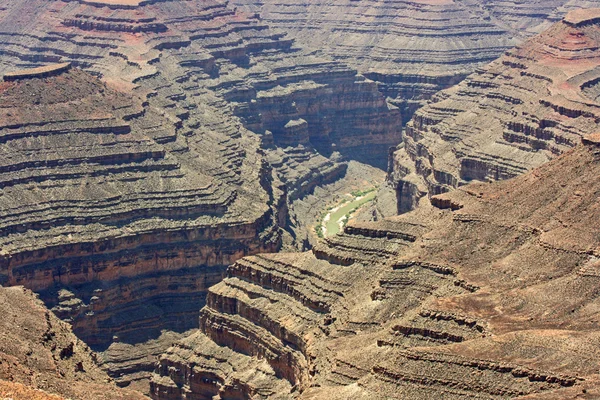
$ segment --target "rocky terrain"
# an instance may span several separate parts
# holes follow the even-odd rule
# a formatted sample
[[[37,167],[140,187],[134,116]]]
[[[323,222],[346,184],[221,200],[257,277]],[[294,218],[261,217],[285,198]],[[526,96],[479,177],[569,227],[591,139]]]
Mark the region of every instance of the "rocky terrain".
[[[398,206],[396,211],[403,212],[415,208],[420,198],[444,192],[473,180],[488,181],[514,177],[557,156],[577,144],[584,135],[597,131],[600,114],[597,85],[600,76],[598,70],[600,59],[598,44],[600,29],[597,19],[597,11],[571,11],[565,19],[471,75],[459,85],[436,94],[431,104],[419,110],[407,126],[404,142],[392,157],[388,179],[397,192]]]
[[[344,64],[306,54],[281,32],[273,31],[255,15],[236,11],[222,1],[26,0],[9,2],[0,6],[0,72],[4,77],[0,97],[2,170],[2,219],[0,285],[23,285],[39,293],[49,308],[73,325],[75,333],[102,354],[100,360],[121,386],[147,378],[155,357],[187,330],[198,327],[197,311],[205,304],[207,289],[222,279],[226,266],[246,255],[304,246],[312,226],[292,227],[293,204],[320,187],[348,177],[347,160],[355,159],[384,169],[389,147],[401,142],[400,111],[388,105],[374,83]]]
[[[236,11],[225,2],[214,0],[181,0],[144,2],[112,1],[58,1],[35,0],[10,2],[0,14],[0,42],[3,46],[0,72],[10,72],[16,66],[31,67],[46,62],[70,62],[108,80],[114,80],[123,88],[131,89],[148,98],[149,105],[163,109],[181,120],[180,133],[196,129],[203,114],[224,119],[221,123],[229,129],[240,119],[246,127],[263,136],[266,146],[273,143],[283,148],[309,144],[328,157],[334,150],[353,158],[385,168],[382,158],[390,145],[395,145],[400,141],[399,112],[389,107],[375,85],[344,64],[305,54],[283,33],[272,30],[255,15]],[[326,160],[313,160],[308,166],[322,166]],[[281,158],[295,158],[295,154],[284,153]],[[302,158],[310,157],[310,153],[302,152]]]
[[[310,22],[315,43],[331,39],[341,50],[310,48],[304,34],[269,14],[267,2],[250,5],[209,0],[17,0],[0,6],[0,203],[0,296],[6,293],[7,318],[0,343],[0,396],[86,398],[141,398],[140,391],[156,399],[273,398],[548,398],[591,397],[599,395],[596,294],[598,231],[595,227],[600,140],[597,136],[599,10],[577,11],[575,1],[526,2],[432,1],[349,2],[345,14],[331,4],[278,5],[279,13],[319,19],[344,15],[330,37],[328,24]],[[341,197],[368,184],[378,186],[388,165],[387,185],[371,208],[349,223],[342,234],[317,240],[314,224]],[[403,120],[437,90],[459,81],[479,66],[462,84],[440,93],[407,124],[405,142],[391,154],[389,148],[400,143]],[[52,326],[49,340],[29,319]],[[548,30],[510,51],[511,46],[556,22]],[[368,220],[417,208],[414,212],[374,222]],[[503,51],[506,55],[486,67],[480,67]],[[311,249],[305,253],[276,252],[282,249]],[[525,174],[504,183],[466,183],[502,180]],[[77,339],[57,317],[70,323]],[[140,392],[117,390],[115,383]]]
[[[89,347],[73,334],[68,324],[58,319],[32,292],[21,287],[0,288],[0,310],[2,317],[0,321],[0,395],[3,399],[26,400],[95,399],[110,400],[114,399],[127,400],[141,400],[147,398],[137,392],[117,388],[115,384],[97,364],[96,355],[90,351]]]
[[[201,331],[177,343],[162,356],[152,383],[151,397],[158,400],[227,398],[378,399],[401,398],[419,399],[508,398],[595,398],[598,394],[598,358],[599,322],[597,288],[600,241],[596,222],[600,217],[597,199],[600,164],[600,137],[591,135],[575,148],[547,164],[511,181],[465,185],[447,194],[434,196],[431,203],[412,212],[375,223],[354,223],[345,228],[345,234],[326,239],[310,252],[263,255],[245,258],[228,267],[226,280],[210,288],[206,306],[200,313]]]
[[[305,48],[312,50],[315,54],[347,63],[358,69],[364,76],[377,82],[379,89],[402,111],[404,122],[408,121],[415,110],[438,91],[455,85],[479,67],[486,65],[523,40],[546,29],[572,9],[600,7],[598,0],[504,1],[459,0],[389,0],[385,1],[357,0],[328,1],[320,0],[299,2],[294,0],[231,0],[242,10],[259,13],[265,22],[286,32]]]
[[[400,204],[416,210],[377,222],[352,222],[341,235],[326,238],[309,252],[260,255],[242,258],[228,268],[225,280],[209,289],[207,304],[200,313],[200,330],[177,343],[162,355],[151,384],[151,397],[158,400],[228,398],[382,399],[477,398],[596,398],[600,393],[598,370],[598,307],[597,302],[599,242],[597,197],[600,160],[596,94],[600,10],[573,11],[555,25],[467,79],[463,84],[439,94],[434,103],[418,112],[407,128],[406,144],[393,155],[390,176],[409,186],[415,178],[413,193],[399,191]],[[489,182],[466,184],[474,180]]]
[[[183,330],[195,327],[194,317],[204,301],[207,288],[221,280],[225,266],[244,255],[277,249],[281,241],[275,208],[268,205],[274,201],[268,181],[261,187],[258,177],[265,165],[256,148],[246,156],[238,171],[220,171],[245,182],[240,184],[205,173],[212,160],[191,156],[188,141],[177,135],[172,121],[155,109],[146,109],[142,100],[118,92],[87,73],[73,68],[51,78],[37,78],[6,82],[1,86],[0,111],[3,162],[1,182],[2,221],[0,282],[4,285],[23,285],[38,292],[49,307],[60,317],[72,323],[75,333],[91,346],[102,350],[113,341],[138,341],[158,336],[164,328]],[[246,141],[249,149],[256,140],[239,138]]]

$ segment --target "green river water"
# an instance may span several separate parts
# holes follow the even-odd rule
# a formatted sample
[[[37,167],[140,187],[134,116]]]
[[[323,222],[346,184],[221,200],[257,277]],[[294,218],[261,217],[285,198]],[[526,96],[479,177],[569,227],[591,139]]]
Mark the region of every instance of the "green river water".
[[[373,191],[368,193],[361,198],[359,197],[349,202],[342,205],[339,209],[334,212],[330,212],[330,220],[324,223],[327,231],[325,236],[331,236],[337,234],[340,230],[339,222],[340,218],[346,216],[350,217],[351,212],[356,209],[371,201],[373,201],[376,195],[377,191]]]

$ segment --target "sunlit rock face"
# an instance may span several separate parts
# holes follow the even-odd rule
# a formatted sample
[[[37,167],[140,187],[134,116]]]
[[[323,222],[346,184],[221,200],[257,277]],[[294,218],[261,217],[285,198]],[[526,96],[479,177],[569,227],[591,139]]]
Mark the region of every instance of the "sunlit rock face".
[[[114,343],[124,346],[158,338],[165,329],[179,332],[198,327],[197,311],[205,304],[208,288],[222,280],[226,266],[249,254],[278,251],[282,244],[282,228],[289,226],[288,209],[290,202],[310,193],[315,187],[336,181],[346,174],[346,160],[356,159],[385,169],[388,150],[401,141],[400,112],[385,101],[376,84],[342,63],[309,55],[282,33],[273,30],[252,13],[240,12],[220,1],[24,0],[0,5],[0,71],[5,81],[0,88],[0,133],[4,166],[0,172],[2,219],[0,284],[23,285],[37,292],[56,314],[72,323],[75,333],[96,349],[103,350]],[[141,377],[135,365],[122,365],[110,356],[108,365],[119,369],[120,385]],[[129,356],[126,351],[110,351],[109,355]],[[162,347],[152,344],[152,354],[160,354]],[[150,370],[154,367],[144,359],[142,369]]]
[[[472,74],[461,84],[435,95],[431,104],[419,110],[407,126],[404,144],[392,156],[388,179],[397,191],[398,211],[403,212],[414,208],[422,196],[440,194],[472,180],[489,181],[511,178],[542,164],[573,147],[587,134],[597,131],[599,112],[597,81],[600,56],[598,49],[599,27],[595,10],[575,11],[540,35],[509,51],[496,61]]]
[[[300,2],[292,0],[231,0],[240,10],[259,13],[264,22],[287,33],[305,48],[313,50],[315,54],[347,63],[358,69],[364,76],[375,81],[386,97],[401,109],[404,122],[408,121],[417,108],[438,91],[455,85],[478,68],[492,61],[527,38],[541,32],[562,18],[567,11],[575,8],[600,6],[599,1],[509,1],[493,2],[477,0],[458,1],[450,0],[396,0],[384,1],[354,0],[330,1],[320,0]]]
[[[475,398],[577,398],[583,393],[599,394],[597,378],[599,329],[597,304],[599,229],[596,223],[600,210],[597,200],[600,165],[600,138],[596,133],[560,157],[517,178],[500,182],[470,184],[436,197],[413,212],[372,223],[352,222],[341,235],[326,239],[310,252],[261,255],[243,258],[228,268],[227,278],[209,290],[207,304],[200,313],[200,331],[180,341],[162,355],[150,386],[152,399],[215,398],[384,399],[395,398],[426,399],[436,397],[452,399]]]
[[[414,186],[431,195],[431,201],[421,201],[416,210],[375,222],[352,221],[340,235],[325,238],[309,252],[247,256],[228,267],[226,279],[211,288],[200,316],[200,331],[178,342],[162,355],[151,382],[151,396],[156,400],[194,398],[406,399],[523,398],[565,399],[598,396],[598,269],[600,241],[598,193],[600,189],[600,137],[597,132],[596,91],[600,11],[573,12],[546,31],[470,77],[462,85],[440,94],[438,101],[420,111],[408,127],[406,164],[420,166],[447,160],[448,171],[430,175],[448,186],[441,195],[425,184]],[[513,152],[480,164],[460,161],[493,150]],[[410,158],[412,149],[420,149],[423,161]],[[427,183],[424,167],[413,174]],[[487,175],[494,163],[508,167],[494,169],[498,175]],[[435,121],[434,109],[451,122]],[[432,152],[446,145],[447,153]],[[466,182],[478,179],[502,182]]]

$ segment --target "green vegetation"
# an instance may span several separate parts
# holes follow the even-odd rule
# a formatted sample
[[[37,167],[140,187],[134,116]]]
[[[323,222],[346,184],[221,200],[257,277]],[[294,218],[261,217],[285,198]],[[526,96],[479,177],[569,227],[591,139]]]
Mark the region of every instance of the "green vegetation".
[[[365,196],[377,190],[377,187],[374,187],[370,189],[364,191],[358,190],[351,192],[351,195],[356,198],[359,197]]]
[[[353,191],[352,195],[356,198],[352,201],[347,202],[340,206],[335,212],[331,212],[329,220],[326,223],[327,235],[329,236],[337,234],[340,230],[340,225],[339,221],[341,220],[342,227],[346,225],[352,214],[354,214],[359,208],[375,199],[376,193],[374,188],[373,190],[366,192],[357,192],[361,194],[357,195]]]
[[[321,214],[317,221],[317,225],[315,227],[315,231],[318,237],[322,239],[323,237],[324,239],[323,226],[323,221],[328,213],[327,211]]]
[[[331,207],[320,215],[314,228],[317,236],[322,239],[326,236],[331,236],[337,234],[340,230],[340,221],[342,229],[346,225],[352,215],[360,208],[366,204],[374,200],[376,196],[377,186],[366,190],[356,190],[348,194],[344,195],[345,199],[337,203],[336,206]],[[325,226],[327,234],[324,233],[323,227]],[[325,221],[325,220],[329,214],[329,218],[326,223]],[[353,199],[349,199],[350,195]]]

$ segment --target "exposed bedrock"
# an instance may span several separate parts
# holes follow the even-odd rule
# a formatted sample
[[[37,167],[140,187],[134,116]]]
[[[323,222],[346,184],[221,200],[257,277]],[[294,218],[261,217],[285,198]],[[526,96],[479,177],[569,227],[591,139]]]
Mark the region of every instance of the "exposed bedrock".
[[[138,392],[119,389],[106,373],[99,368],[96,354],[91,351],[88,346],[75,336],[68,324],[60,320],[44,306],[34,293],[22,287],[3,288],[0,291],[0,310],[2,311],[0,345],[0,395],[17,400],[23,399],[58,400],[65,399],[88,400],[141,400],[147,398]]]
[[[565,18],[540,35],[531,39],[470,76],[460,84],[436,95],[431,104],[419,110],[407,126],[404,142],[391,157],[388,181],[397,191],[398,212],[405,212],[414,208],[421,197],[439,194],[474,180],[487,181],[507,179],[523,173],[563,153],[578,143],[584,135],[597,131],[600,114],[600,105],[597,101],[599,74],[598,34],[600,26],[594,16],[598,10],[573,11]]]
[[[488,2],[479,0],[453,1],[396,0],[381,2],[369,0],[345,0],[333,2],[322,0],[300,2],[291,0],[231,0],[242,10],[260,13],[261,18],[271,26],[285,31],[301,45],[319,55],[350,64],[366,77],[376,82],[379,89],[394,105],[399,106],[406,124],[417,108],[438,91],[455,85],[477,69],[496,59],[504,52],[532,35],[539,33],[564,16],[568,10],[581,7],[599,7],[598,0],[584,1],[554,0]]]
[[[116,80],[125,88],[132,88],[149,97],[150,104],[169,111],[183,118],[185,127],[194,127],[194,106],[201,103],[219,113],[239,116],[245,126],[281,147],[309,144],[327,157],[334,151],[384,169],[387,149],[398,144],[401,138],[400,111],[387,103],[373,82],[357,74],[355,70],[339,62],[329,61],[304,51],[282,32],[271,29],[254,14],[237,11],[221,1],[177,1],[142,2],[138,5],[115,3],[111,6],[101,2],[36,1],[32,3],[23,1],[12,4],[0,16],[0,40],[3,44],[4,63],[0,70],[11,71],[11,66],[34,66],[47,62],[68,61],[110,81]],[[27,12],[34,7],[36,12],[15,22],[14,16]],[[207,93],[216,98],[207,99]]]
[[[0,171],[2,221],[0,228],[0,285],[24,285],[38,292],[56,313],[73,324],[74,331],[97,349],[136,345],[147,339],[156,339],[164,328],[181,332],[198,326],[197,312],[206,303],[207,289],[221,280],[226,267],[245,255],[279,250],[291,203],[347,175],[346,160],[354,158],[384,168],[388,149],[401,141],[400,111],[388,105],[374,83],[342,63],[307,54],[282,33],[271,29],[254,14],[238,11],[221,1],[23,0],[0,6],[0,72],[19,79],[1,84],[0,151],[4,156]],[[130,359],[118,360],[125,352],[111,351],[106,366],[111,374],[121,374],[119,385],[145,378],[139,371],[152,369],[142,356],[138,371]],[[295,231],[290,246],[306,246],[306,232]],[[73,67],[63,72],[63,62]]]
[[[207,303],[200,313],[201,331],[179,342],[161,356],[150,387],[153,399],[278,398],[386,399],[399,397],[412,399],[447,398],[574,398],[579,394],[598,391],[598,313],[597,303],[599,234],[596,222],[600,208],[597,202],[600,139],[595,134],[559,158],[516,179],[490,184],[471,184],[438,197],[413,212],[373,223],[353,222],[342,233],[305,253],[264,255],[243,258],[228,268],[226,279],[209,290]]]
[[[213,166],[212,172],[203,166],[208,161],[189,156],[195,144],[190,142],[198,133],[189,133],[183,141],[171,120],[138,98],[119,92],[79,69],[70,69],[50,78],[44,70],[27,72],[27,79],[3,83],[0,104],[0,148],[3,153],[0,175],[2,209],[0,279],[3,286],[23,285],[35,291],[58,316],[72,323],[74,332],[95,349],[104,350],[114,341],[134,344],[158,337],[165,328],[182,332],[198,326],[197,312],[204,304],[208,288],[222,279],[225,266],[246,255],[277,250],[281,246],[280,219],[285,220],[285,212],[275,191],[271,170],[255,138],[242,138],[248,153],[233,152],[234,167]],[[232,148],[214,143],[215,156],[230,153]],[[246,181],[238,185],[233,177]],[[143,367],[151,370],[152,363]]]

